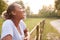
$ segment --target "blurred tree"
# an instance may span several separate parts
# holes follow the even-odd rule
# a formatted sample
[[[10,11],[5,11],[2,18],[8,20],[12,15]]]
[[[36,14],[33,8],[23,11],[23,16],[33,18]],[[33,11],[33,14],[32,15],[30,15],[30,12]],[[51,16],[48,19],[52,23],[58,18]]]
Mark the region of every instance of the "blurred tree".
[[[55,3],[55,7],[57,11],[59,17],[60,15],[60,0],[56,0]]]
[[[26,12],[27,17],[29,17],[31,12],[30,9],[29,5],[28,7],[27,5]]]
[[[3,1],[5,0],[0,0],[0,14],[1,16],[2,12],[6,10],[7,6],[6,2]]]
[[[20,5],[21,4],[24,9],[25,7],[23,1],[20,1]]]
[[[48,6],[43,6],[43,7],[40,11],[39,9],[38,15],[41,17],[55,17],[56,15],[55,11],[51,6],[50,4],[50,6],[46,7]]]

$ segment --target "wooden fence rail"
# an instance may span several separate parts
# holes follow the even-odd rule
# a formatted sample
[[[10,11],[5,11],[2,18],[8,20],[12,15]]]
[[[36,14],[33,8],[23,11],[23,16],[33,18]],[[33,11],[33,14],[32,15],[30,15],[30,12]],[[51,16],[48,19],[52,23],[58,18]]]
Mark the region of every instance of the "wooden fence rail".
[[[30,35],[30,40],[42,40],[43,33],[44,29],[45,20],[42,20],[41,22],[34,27],[30,33],[31,37]]]

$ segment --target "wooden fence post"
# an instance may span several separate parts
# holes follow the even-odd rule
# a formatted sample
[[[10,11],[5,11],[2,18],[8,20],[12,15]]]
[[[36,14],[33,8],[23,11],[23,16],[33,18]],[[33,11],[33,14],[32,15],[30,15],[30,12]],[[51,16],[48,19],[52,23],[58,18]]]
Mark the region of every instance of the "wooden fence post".
[[[39,40],[39,25],[37,25],[36,30],[37,28],[36,32],[36,36],[37,34],[36,40]]]
[[[31,35],[36,32],[35,36],[34,34],[35,37],[34,38],[35,40],[39,40],[40,37],[40,40],[42,40],[42,36],[44,29],[45,20],[44,19],[41,23],[40,21],[40,24],[36,24],[38,25],[34,27],[30,33],[30,35]],[[34,33],[34,31],[35,31],[35,32]],[[39,34],[40,34],[40,35],[39,36]],[[32,40],[33,40],[33,39],[32,38]]]
[[[40,40],[42,40],[43,33],[44,29],[45,20],[44,19],[41,23],[40,21]]]

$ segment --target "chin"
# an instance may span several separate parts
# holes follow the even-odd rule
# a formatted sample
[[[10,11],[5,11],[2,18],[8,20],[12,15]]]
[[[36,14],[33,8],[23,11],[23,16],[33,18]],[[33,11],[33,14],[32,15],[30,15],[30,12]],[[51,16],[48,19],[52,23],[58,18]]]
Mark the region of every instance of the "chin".
[[[21,18],[25,20],[27,18],[25,17]]]

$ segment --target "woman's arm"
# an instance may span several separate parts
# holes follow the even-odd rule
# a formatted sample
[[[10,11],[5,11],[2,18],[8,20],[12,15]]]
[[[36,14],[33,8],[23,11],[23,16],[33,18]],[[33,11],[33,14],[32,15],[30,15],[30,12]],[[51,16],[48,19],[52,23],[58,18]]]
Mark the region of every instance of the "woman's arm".
[[[2,40],[12,40],[12,36],[10,34],[2,38]]]
[[[25,36],[24,40],[29,40],[30,39],[30,35],[27,29],[25,29],[24,32]]]

